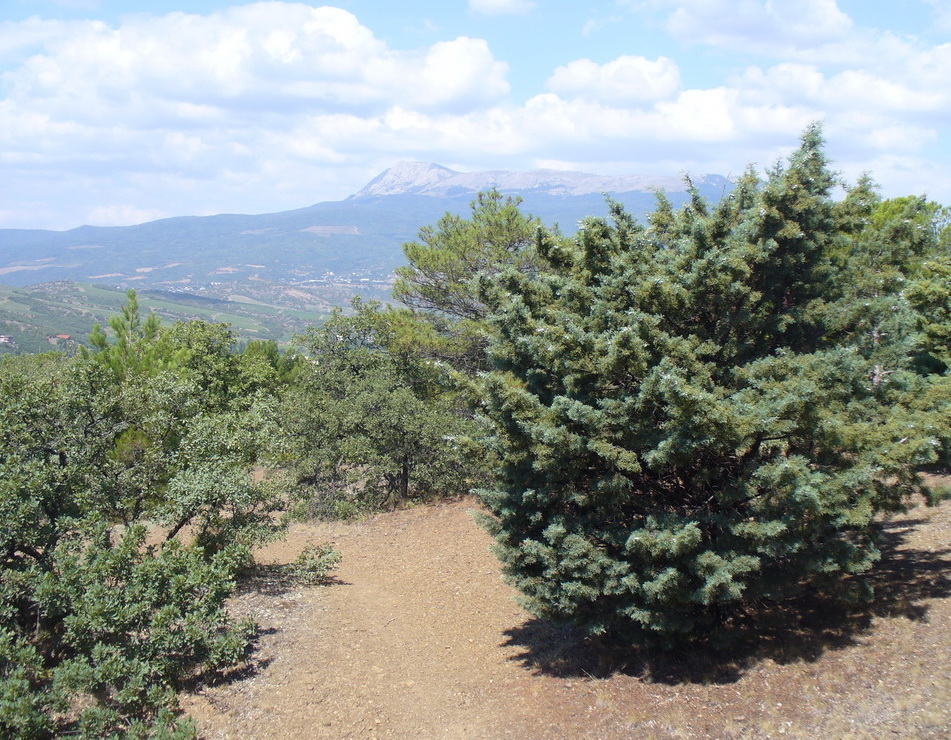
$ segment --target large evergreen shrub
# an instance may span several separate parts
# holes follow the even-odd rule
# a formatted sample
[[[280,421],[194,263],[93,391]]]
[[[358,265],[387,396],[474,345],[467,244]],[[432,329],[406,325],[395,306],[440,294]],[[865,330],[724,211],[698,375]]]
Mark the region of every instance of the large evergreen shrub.
[[[615,206],[612,222],[590,219],[572,241],[542,239],[538,249],[551,269],[535,277],[514,270],[482,279],[481,298],[491,309],[496,331],[491,352],[497,369],[486,377],[485,412],[494,424],[494,446],[503,463],[499,488],[482,493],[505,572],[535,615],[576,623],[592,634],[613,633],[634,641],[670,644],[713,628],[745,605],[788,597],[809,584],[838,590],[854,586],[880,555],[876,542],[878,514],[899,509],[917,484],[908,464],[928,457],[927,445],[892,417],[873,378],[875,360],[858,349],[856,335],[842,326],[844,244],[818,126],[806,130],[800,148],[762,183],[749,171],[731,194],[712,210],[699,197],[677,214],[663,197],[644,228]]]

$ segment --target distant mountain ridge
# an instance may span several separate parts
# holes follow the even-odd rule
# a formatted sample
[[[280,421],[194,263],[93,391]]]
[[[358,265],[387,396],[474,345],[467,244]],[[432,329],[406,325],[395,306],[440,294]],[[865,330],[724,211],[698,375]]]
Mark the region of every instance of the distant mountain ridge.
[[[529,171],[512,171],[498,170],[463,173],[434,163],[411,161],[402,161],[382,173],[348,199],[400,195],[425,195],[435,197],[455,197],[465,193],[475,193],[493,188],[505,193],[533,192],[556,196],[573,197],[606,193],[651,193],[657,190],[668,192],[685,192],[687,187],[683,176],[662,176],[640,175],[606,176],[580,172],[545,169]],[[723,176],[708,174],[692,179],[695,185],[702,188],[729,188],[730,181]]]
[[[634,217],[643,218],[656,204],[655,189],[663,189],[675,208],[690,199],[683,177],[633,175],[613,177],[557,170],[458,172],[434,163],[404,162],[389,168],[348,198],[278,213],[169,218],[127,227],[81,227],[66,231],[0,229],[0,284],[24,286],[55,281],[93,282],[122,290],[129,287],[225,297],[270,285],[281,291],[292,286],[326,285],[330,291],[357,282],[382,286],[390,280],[395,268],[406,262],[401,245],[416,238],[420,227],[437,222],[446,212],[467,215],[476,193],[492,188],[523,198],[522,209],[570,235],[585,216],[609,216],[604,193],[622,203]],[[717,202],[733,185],[719,174],[693,177],[693,184],[710,202]]]

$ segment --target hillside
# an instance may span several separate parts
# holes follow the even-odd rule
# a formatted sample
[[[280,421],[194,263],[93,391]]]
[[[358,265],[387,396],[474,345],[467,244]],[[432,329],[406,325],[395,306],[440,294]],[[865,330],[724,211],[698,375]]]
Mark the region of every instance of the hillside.
[[[606,214],[605,192],[626,204],[633,214],[643,216],[655,204],[654,188],[666,189],[674,204],[686,201],[685,185],[679,178],[635,176],[612,178],[557,171],[460,173],[430,163],[404,163],[387,170],[350,198],[279,213],[170,218],[128,227],[81,227],[67,231],[0,229],[0,283],[13,286],[65,280],[103,284],[116,288],[159,289],[187,293],[210,291],[223,298],[220,285],[328,285],[357,281],[383,283],[404,260],[401,244],[415,238],[420,227],[437,221],[445,212],[465,213],[478,191],[497,186],[503,193],[525,197],[524,209],[570,233],[581,217]],[[729,190],[729,181],[716,175],[697,178],[696,187],[714,202]]]
[[[477,193],[493,187],[508,195],[524,197],[524,210],[570,233],[584,216],[607,214],[605,193],[622,202],[641,218],[654,207],[656,189],[664,189],[675,204],[686,201],[685,183],[678,177],[612,177],[557,171],[460,173],[433,163],[405,162],[385,171],[347,199],[274,214],[169,218],[129,227],[82,227],[65,232],[0,229],[0,335],[11,336],[17,344],[0,343],[0,353],[50,350],[49,336],[64,335],[85,340],[94,322],[104,323],[120,306],[129,287],[138,290],[145,310],[155,310],[167,320],[201,318],[231,323],[241,338],[274,338],[282,342],[339,306],[346,306],[354,295],[387,300],[394,270],[405,262],[402,244],[415,238],[420,227],[436,222],[446,211],[465,214]],[[714,174],[695,179],[695,186],[713,202],[730,189],[730,181]]]
[[[532,618],[515,604],[513,591],[500,581],[498,563],[489,551],[490,538],[472,521],[473,500],[410,509],[354,524],[293,525],[287,540],[263,551],[261,573],[234,602],[236,610],[257,615],[264,632],[252,666],[232,681],[185,697],[184,704],[207,738],[511,738],[544,740],[646,738],[940,738],[951,724],[951,583],[948,579],[951,501],[936,509],[918,508],[888,525],[889,546],[876,576],[877,602],[870,611],[836,615],[821,604],[799,604],[801,612],[777,613],[756,628],[761,636],[717,662],[708,656],[626,655],[600,665],[571,632]],[[281,579],[281,563],[287,563],[308,543],[332,540],[344,557],[334,585],[301,589]]]
[[[77,344],[86,343],[94,323],[106,325],[110,316],[117,314],[127,298],[124,291],[89,284],[65,282],[47,283],[19,289],[0,285],[0,334],[12,337],[15,344],[0,344],[0,355],[12,352],[44,352],[55,348],[69,350]],[[316,294],[297,291],[299,308],[270,304],[248,296],[234,294],[231,300],[154,290],[139,291],[139,299],[144,311],[156,311],[165,322],[194,319],[229,323],[241,339],[274,339],[285,343],[294,334],[326,317],[332,308]]]

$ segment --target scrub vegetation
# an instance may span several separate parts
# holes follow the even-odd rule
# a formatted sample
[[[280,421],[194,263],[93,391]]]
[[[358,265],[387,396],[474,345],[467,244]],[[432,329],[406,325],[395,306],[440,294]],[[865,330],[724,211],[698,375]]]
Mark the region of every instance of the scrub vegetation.
[[[177,708],[180,690],[243,666],[256,642],[255,624],[228,612],[238,583],[253,571],[252,550],[281,535],[287,519],[344,519],[477,490],[502,569],[530,612],[553,629],[572,630],[590,649],[727,650],[779,606],[813,599],[850,605],[871,603],[888,519],[922,497],[934,505],[943,493],[921,473],[948,464],[951,451],[951,232],[948,210],[922,196],[883,200],[868,177],[853,185],[840,183],[825,160],[820,129],[806,130],[798,150],[761,179],[749,170],[717,205],[699,196],[677,209],[662,195],[643,224],[612,203],[610,217],[588,219],[568,238],[521,211],[519,200],[488,191],[473,202],[468,219],[449,214],[410,243],[393,292],[400,306],[358,301],[298,335],[290,352],[262,340],[240,346],[231,327],[201,319],[162,325],[154,313],[144,317],[134,290],[106,328],[96,326],[79,353],[5,357],[0,366],[0,734],[12,736],[191,737],[197,729]],[[298,583],[327,584],[340,556],[331,544],[310,542],[288,570]]]

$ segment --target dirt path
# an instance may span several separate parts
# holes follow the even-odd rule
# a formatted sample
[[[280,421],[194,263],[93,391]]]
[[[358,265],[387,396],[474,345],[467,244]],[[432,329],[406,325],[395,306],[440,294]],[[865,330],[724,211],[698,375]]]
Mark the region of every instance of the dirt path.
[[[235,611],[254,613],[264,630],[253,675],[185,697],[182,703],[207,738],[393,738],[864,737],[944,737],[951,727],[951,585],[948,580],[951,506],[912,512],[917,526],[895,525],[892,537],[901,543],[900,557],[883,571],[883,579],[898,584],[869,625],[845,624],[834,630],[816,630],[792,642],[782,635],[761,653],[698,676],[697,667],[660,663],[629,665],[602,678],[569,633],[535,621],[515,604],[513,592],[501,582],[488,537],[471,519],[472,500],[385,514],[363,523],[293,527],[287,540],[261,553],[261,562],[288,562],[308,543],[332,540],[343,556],[335,586],[306,588],[269,585],[266,579],[236,599]]]

